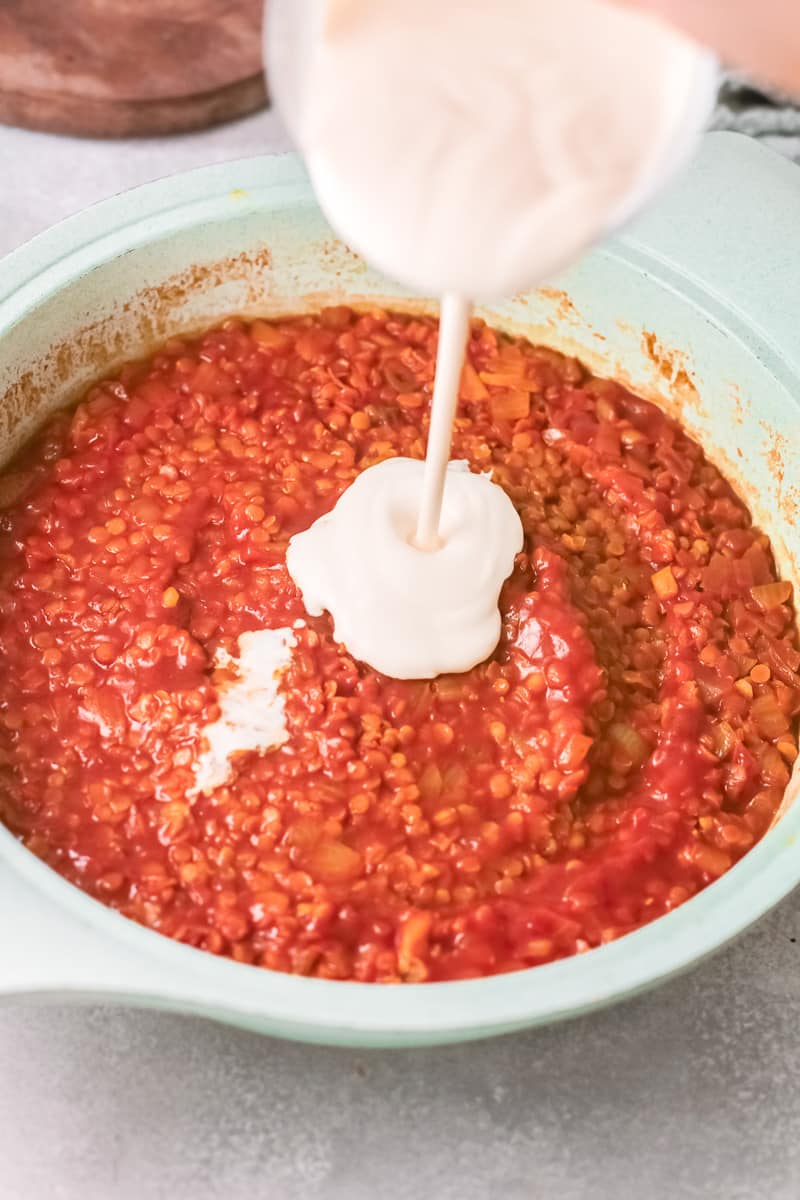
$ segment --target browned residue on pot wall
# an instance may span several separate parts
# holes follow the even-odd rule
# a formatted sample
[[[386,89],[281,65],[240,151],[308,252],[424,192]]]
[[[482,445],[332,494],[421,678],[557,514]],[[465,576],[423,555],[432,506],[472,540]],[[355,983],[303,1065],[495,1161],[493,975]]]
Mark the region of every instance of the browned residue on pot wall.
[[[764,421],[759,422],[767,437],[768,445],[765,460],[770,473],[775,482],[776,498],[780,511],[787,521],[793,524],[800,524],[800,485],[791,482],[787,475],[787,460],[791,455],[791,446],[787,436],[777,431]]]
[[[685,351],[665,346],[653,332],[643,331],[641,338],[642,347],[646,356],[653,364],[658,374],[669,386],[672,395],[682,408],[692,408],[702,417],[704,412],[699,392],[692,374],[689,356]]]
[[[354,274],[362,275],[367,273],[367,263],[353,250],[343,242],[335,238],[329,238],[318,245],[318,254],[325,262],[327,268],[338,277],[345,273],[349,279]]]
[[[545,297],[556,305],[554,315],[557,319],[568,321],[574,321],[579,318],[579,314],[569,294],[562,290],[550,287],[542,287],[538,289],[540,295]]]
[[[0,454],[10,445],[15,450],[21,440],[16,430],[23,429],[26,436],[56,408],[74,400],[93,383],[133,358],[147,355],[176,332],[176,313],[192,294],[209,293],[233,280],[246,284],[242,306],[254,308],[267,302],[264,277],[271,267],[271,252],[265,244],[254,249],[207,264],[194,264],[160,284],[144,288],[103,317],[76,330],[68,337],[54,344],[45,356],[19,375],[3,396],[0,405]]]

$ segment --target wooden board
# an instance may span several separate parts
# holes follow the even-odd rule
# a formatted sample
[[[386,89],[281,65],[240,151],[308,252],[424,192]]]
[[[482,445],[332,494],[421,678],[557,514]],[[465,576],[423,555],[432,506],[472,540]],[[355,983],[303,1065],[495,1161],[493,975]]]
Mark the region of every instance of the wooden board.
[[[0,0],[0,122],[53,132],[104,137],[164,134],[203,128],[253,111],[266,103],[261,46],[262,0]]]

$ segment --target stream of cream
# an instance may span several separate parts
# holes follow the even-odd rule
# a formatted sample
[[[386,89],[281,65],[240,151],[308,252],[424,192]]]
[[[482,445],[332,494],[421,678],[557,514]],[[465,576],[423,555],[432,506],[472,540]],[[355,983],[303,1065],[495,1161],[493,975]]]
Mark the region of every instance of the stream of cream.
[[[356,658],[395,678],[428,678],[469,669],[493,653],[500,634],[499,592],[523,544],[522,524],[510,500],[490,479],[449,458],[471,308],[464,296],[509,294],[549,275],[626,216],[654,173],[687,104],[697,64],[692,44],[650,16],[597,0],[435,0],[303,0],[270,0],[270,76],[290,127],[306,159],[320,203],[339,234],[379,269],[421,291],[443,295],[436,374],[426,460],[392,458],[363,472],[328,513],[290,541],[286,564],[310,614],[331,613],[336,637]],[[265,630],[239,638],[238,681],[220,692],[221,719],[204,731],[207,748],[197,768],[197,791],[211,790],[227,778],[233,753],[278,747],[287,737],[279,683],[294,641],[290,630]]]
[[[336,636],[354,656],[389,676],[408,678],[466,671],[493,652],[500,634],[499,592],[524,541],[520,520],[508,497],[488,479],[448,461],[469,324],[469,296],[511,294],[570,261],[626,214],[654,173],[685,111],[698,64],[691,42],[648,15],[601,0],[438,0],[303,0],[270,0],[270,70],[282,108],[308,166],[321,206],[339,234],[374,266],[420,291],[443,295],[437,365],[426,462],[397,458],[363,472],[330,513],[290,541],[286,563],[310,614],[331,613]]]
[[[287,567],[311,616],[327,610],[333,619],[335,636],[357,659],[394,678],[432,678],[439,674],[466,671],[492,654],[500,635],[499,593],[524,542],[520,518],[505,492],[485,475],[472,473],[467,463],[449,461],[452,435],[470,323],[470,305],[456,296],[446,296],[442,304],[435,380],[426,459],[392,458],[364,471],[340,498],[333,510],[289,541]]]

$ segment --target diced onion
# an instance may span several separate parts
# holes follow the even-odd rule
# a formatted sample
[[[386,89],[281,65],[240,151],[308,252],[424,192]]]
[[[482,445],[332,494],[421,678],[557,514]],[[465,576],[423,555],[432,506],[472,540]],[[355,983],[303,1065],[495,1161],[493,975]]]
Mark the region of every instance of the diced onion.
[[[765,584],[750,588],[750,594],[752,598],[762,609],[767,610],[781,605],[788,602],[792,595],[792,584],[787,581],[779,581]]]
[[[502,372],[480,372],[480,379],[483,384],[503,388],[520,389],[530,391],[536,390],[537,385],[525,378],[524,365],[520,373]]]
[[[469,362],[465,362],[462,372],[459,393],[461,399],[467,402],[473,402],[487,399],[489,395],[488,389],[475,369]]]
[[[387,383],[396,391],[400,393],[413,392],[419,389],[419,381],[415,373],[398,358],[389,358],[383,365],[383,373]]]
[[[786,714],[779,706],[773,694],[767,693],[754,699],[751,709],[751,715],[761,735],[771,740],[776,739],[789,730],[790,722]]]
[[[609,729],[609,735],[612,739],[626,754],[634,765],[639,765],[648,757],[650,750],[649,744],[643,736],[631,726],[623,723],[613,723]]]

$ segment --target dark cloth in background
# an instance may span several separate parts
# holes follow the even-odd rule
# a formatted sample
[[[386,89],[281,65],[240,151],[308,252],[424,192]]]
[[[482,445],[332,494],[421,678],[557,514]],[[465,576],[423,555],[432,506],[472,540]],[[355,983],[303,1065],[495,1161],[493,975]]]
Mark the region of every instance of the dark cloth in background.
[[[756,137],[780,152],[800,162],[800,108],[787,97],[772,93],[742,75],[729,73],[724,79],[711,128],[736,131]]]

